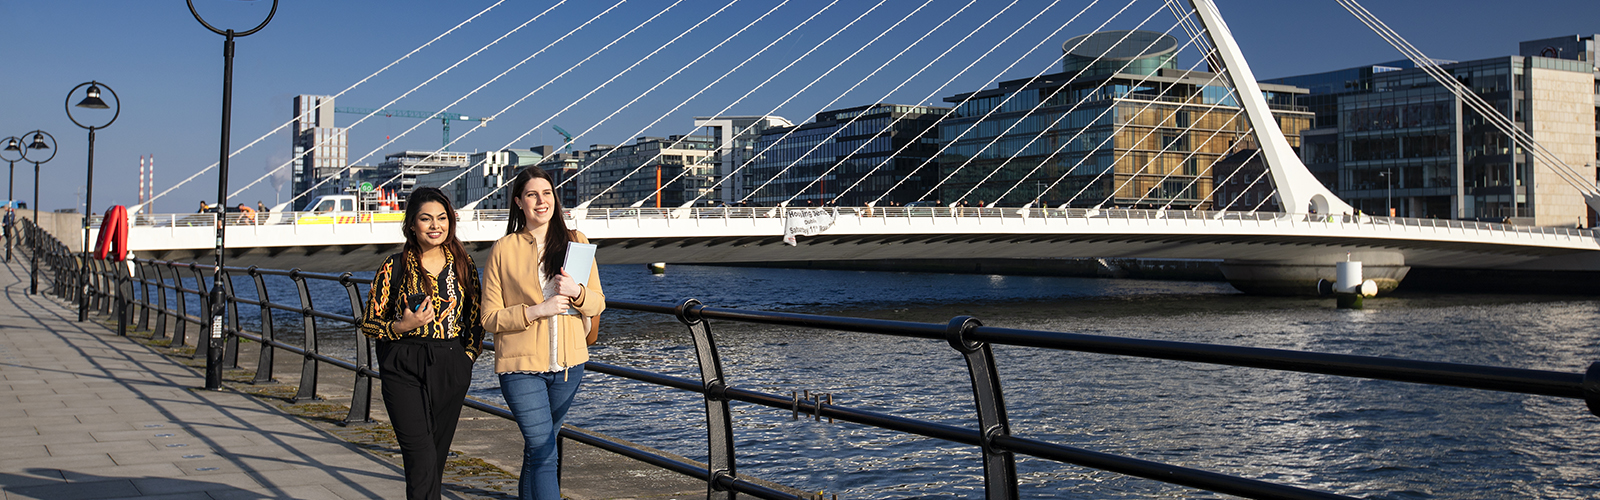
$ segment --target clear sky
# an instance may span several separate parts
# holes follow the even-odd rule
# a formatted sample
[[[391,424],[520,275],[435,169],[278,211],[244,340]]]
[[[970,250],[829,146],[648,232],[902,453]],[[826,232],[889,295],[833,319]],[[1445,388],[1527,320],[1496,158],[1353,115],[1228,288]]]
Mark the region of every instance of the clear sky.
[[[984,28],[978,26],[1011,3],[1007,0],[885,0],[848,30],[838,30],[879,3],[875,0],[842,0],[714,86],[713,81],[827,5],[825,0],[769,0],[709,1],[629,0],[450,109],[471,116],[492,115],[547,82],[551,83],[450,149],[468,152],[561,143],[551,124],[579,135],[578,145],[627,143],[635,137],[690,133],[694,116],[717,113],[776,73],[777,77],[727,110],[727,114],[778,114],[800,123],[819,111],[876,102],[913,103],[993,86],[990,79],[1025,79],[1053,65],[1066,39],[1093,31],[1127,2],[1103,0],[1069,23],[1088,1],[1020,0]],[[97,134],[94,212],[114,204],[136,204],[140,155],[155,155],[157,193],[218,160],[223,37],[205,30],[179,1],[30,1],[0,0],[0,44],[9,56],[0,84],[0,138],[42,128],[59,139],[60,153],[42,168],[39,206],[47,210],[78,206],[86,175],[87,132],[68,121],[64,102],[72,86],[91,80],[108,83],[124,102],[120,118]],[[263,31],[236,41],[232,148],[243,146],[289,120],[294,94],[335,94],[494,3],[490,0],[286,0]],[[505,39],[388,107],[407,110],[437,111],[615,4],[618,0],[568,0],[514,34],[505,35],[559,0],[511,0],[339,98],[338,106],[379,107],[503,35]],[[1516,54],[1518,41],[1600,32],[1600,2],[1589,0],[1529,2],[1461,1],[1366,1],[1368,8],[1433,58],[1468,60]],[[1216,0],[1258,77],[1267,78],[1319,72],[1403,58],[1333,1]],[[419,123],[416,119],[373,117],[351,130],[350,159],[376,165],[390,151],[437,149],[442,143],[439,122],[427,122],[388,146],[383,143]],[[284,131],[231,159],[229,193],[290,159],[290,140]],[[194,0],[213,25],[243,30],[258,24],[271,0]],[[216,201],[217,177],[213,170],[155,202],[155,212],[193,212],[201,200]],[[1160,1],[1137,1],[1104,29],[1129,29],[1160,8]],[[287,200],[291,193],[263,181],[229,203]],[[18,165],[16,198],[31,199],[31,163]],[[725,6],[729,7],[630,71],[623,70]],[[1173,25],[1173,15],[1161,11],[1142,28],[1163,32]],[[861,47],[861,53],[802,93],[801,88]],[[581,65],[574,65],[657,14],[652,21]],[[780,70],[836,32],[838,36],[779,75]],[[1006,43],[1000,41],[1041,10],[1045,14]],[[970,38],[914,78],[917,71],[969,34]],[[694,64],[689,63],[746,26],[747,30]],[[459,137],[477,122],[452,122],[452,134]],[[965,6],[965,10],[918,44],[911,44]],[[979,63],[941,90],[941,86],[975,58]],[[338,114],[339,126],[349,125],[362,116]],[[910,45],[911,49],[888,66],[879,67]],[[83,109],[84,121],[106,120]]]

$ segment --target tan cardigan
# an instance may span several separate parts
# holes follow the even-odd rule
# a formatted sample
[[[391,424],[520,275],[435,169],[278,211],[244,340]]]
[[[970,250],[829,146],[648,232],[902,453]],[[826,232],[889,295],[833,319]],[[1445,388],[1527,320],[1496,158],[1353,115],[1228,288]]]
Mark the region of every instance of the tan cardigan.
[[[562,315],[526,320],[525,309],[544,301],[542,287],[537,278],[538,250],[530,232],[523,231],[501,237],[494,245],[483,273],[481,318],[484,329],[494,333],[497,373],[522,371],[535,372],[550,372],[550,319],[558,321],[559,333],[557,359],[562,366],[572,367],[589,360],[585,338],[586,318],[598,315],[605,309],[605,300],[598,274],[598,266],[592,266],[587,286],[571,304],[582,316]],[[588,243],[587,237],[576,230],[574,241]]]

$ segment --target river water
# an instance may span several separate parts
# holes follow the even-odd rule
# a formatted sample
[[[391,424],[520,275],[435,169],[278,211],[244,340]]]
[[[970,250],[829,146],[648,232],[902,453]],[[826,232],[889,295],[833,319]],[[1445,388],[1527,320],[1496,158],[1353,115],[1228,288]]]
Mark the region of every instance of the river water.
[[[1589,414],[1582,401],[1367,380],[1001,346],[995,348],[1013,434],[1087,449],[1367,498],[1600,498],[1600,419]],[[1222,283],[671,266],[665,276],[652,276],[641,266],[601,266],[601,276],[609,299],[673,303],[691,296],[713,306],[943,323],[953,316],[971,315],[992,326],[1580,372],[1600,357],[1600,300],[1585,297],[1405,294],[1368,300],[1366,310],[1335,310],[1331,299],[1249,297]],[[738,387],[778,394],[806,391],[832,393],[834,404],[968,427],[976,426],[965,363],[945,342],[792,328],[713,322],[727,376]],[[972,498],[982,494],[981,462],[976,448],[849,424],[793,420],[788,412],[733,402],[738,472],[843,498]],[[568,422],[705,461],[704,407],[696,395],[590,372]],[[687,330],[669,317],[616,310],[605,313],[594,359],[698,380]],[[1020,456],[1021,495],[1030,498],[1221,498],[1215,494]],[[501,403],[491,361],[479,362],[472,396]],[[327,321],[325,351],[349,352],[351,329]],[[318,306],[337,310],[345,295],[337,286],[313,286]],[[292,289],[269,283],[275,301],[292,301]],[[274,324],[298,325],[298,317],[284,314]],[[253,287],[241,282],[240,295],[254,295]],[[257,324],[246,310],[245,327]]]

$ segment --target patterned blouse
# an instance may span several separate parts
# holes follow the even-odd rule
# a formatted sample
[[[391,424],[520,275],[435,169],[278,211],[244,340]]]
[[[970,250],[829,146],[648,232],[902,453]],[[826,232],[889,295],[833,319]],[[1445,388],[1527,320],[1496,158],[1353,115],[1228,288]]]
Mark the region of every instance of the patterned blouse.
[[[454,256],[446,250],[446,262],[438,279],[424,270],[416,256],[406,252],[396,254],[387,259],[377,272],[369,292],[366,308],[367,313],[360,324],[360,329],[365,335],[380,340],[395,340],[414,337],[437,339],[460,339],[468,353],[475,359],[481,354],[484,332],[479,319],[480,304],[477,296],[467,297],[466,289],[481,290],[475,266],[469,256],[465,256],[468,268],[473,270],[467,278],[471,286],[464,286],[455,270]],[[436,319],[409,332],[398,333],[393,331],[392,323],[402,318],[404,297],[422,292],[430,289]],[[397,279],[398,263],[402,257],[408,261],[409,276]],[[453,300],[454,308],[444,309]]]

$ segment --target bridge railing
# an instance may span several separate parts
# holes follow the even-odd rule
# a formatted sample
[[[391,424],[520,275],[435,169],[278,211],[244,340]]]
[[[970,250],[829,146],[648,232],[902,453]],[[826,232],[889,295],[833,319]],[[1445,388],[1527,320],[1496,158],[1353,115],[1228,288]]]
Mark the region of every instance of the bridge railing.
[[[1579,373],[1459,364],[1380,357],[1127,338],[982,326],[981,321],[964,315],[939,324],[716,308],[691,299],[674,304],[608,300],[607,308],[673,316],[685,326],[694,345],[699,381],[598,361],[587,363],[587,370],[693,393],[704,402],[709,466],[701,466],[573,428],[562,429],[561,436],[708,481],[708,497],[731,498],[731,491],[767,498],[803,498],[744,479],[737,472],[730,402],[737,401],[776,410],[838,420],[979,447],[987,498],[1017,498],[1019,487],[1014,458],[1019,454],[1246,498],[1348,498],[1335,494],[1095,451],[1012,433],[992,348],[993,344],[1456,387],[1584,400],[1591,414],[1600,415],[1600,361]],[[721,325],[758,324],[924,339],[931,348],[952,348],[963,357],[972,389],[974,416],[968,427],[908,418],[889,413],[735,387],[723,367],[711,322]],[[324,363],[354,373],[349,423],[367,421],[370,416],[371,380],[379,375],[372,356],[371,342],[359,333],[354,360],[330,356],[319,351],[317,318],[353,325],[364,312],[359,285],[370,283],[349,273],[335,274],[224,267],[228,310],[224,362],[236,367],[240,338],[258,342],[261,348],[255,381],[271,380],[273,352],[280,349],[304,358],[296,400],[316,397],[317,367]],[[115,317],[122,335],[131,326],[152,331],[153,338],[164,338],[170,325],[175,346],[188,341],[187,325],[204,325],[205,293],[198,289],[213,267],[199,264],[137,259],[132,264],[97,262],[92,292],[102,297],[96,308]],[[328,312],[313,302],[306,283],[316,281],[335,283],[345,289],[352,315]],[[304,334],[301,346],[279,342],[271,310],[299,314]],[[295,284],[298,303],[273,303],[263,280],[269,276],[286,277]],[[240,329],[238,306],[260,308],[261,332]],[[233,294],[233,277],[247,277],[255,282],[255,298]],[[469,399],[466,405],[509,419],[508,409]],[[202,306],[193,314],[184,305],[189,294],[198,298]],[[197,288],[186,288],[179,276],[192,275]],[[196,357],[204,356],[204,347],[197,347]]]
[[[990,219],[1183,221],[1187,223],[1246,221],[1305,227],[1350,226],[1453,229],[1527,235],[1556,236],[1591,239],[1597,236],[1593,230],[1563,227],[1514,225],[1468,220],[1383,217],[1360,214],[1327,214],[1239,211],[1064,208],[970,207],[925,206],[921,207],[824,207],[841,215],[868,218],[934,219],[942,218],[974,220]],[[781,219],[790,211],[813,207],[697,207],[693,208],[605,208],[569,209],[566,215],[569,220],[612,221],[617,220],[704,219]],[[267,212],[250,215],[229,212],[225,221],[230,226],[313,225],[398,223],[404,214],[400,212],[319,213],[315,212]],[[195,213],[191,214],[135,214],[130,221],[131,226],[154,228],[214,227],[216,213]],[[508,220],[508,212],[502,208],[459,211],[462,221],[496,222]],[[97,228],[103,217],[91,217],[91,224]]]

